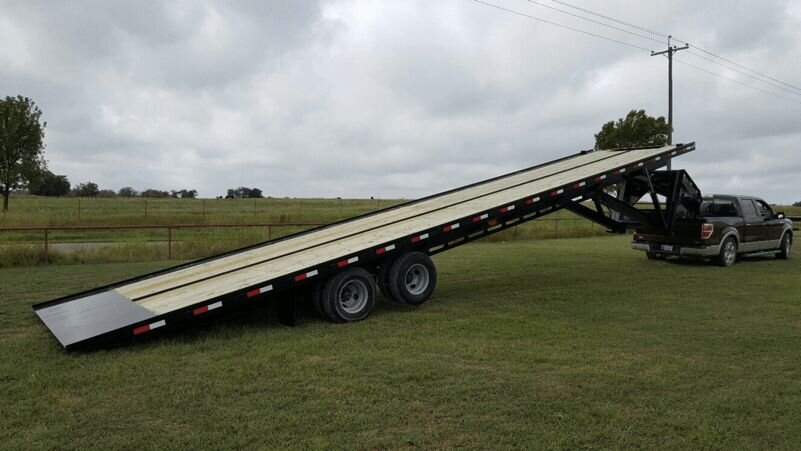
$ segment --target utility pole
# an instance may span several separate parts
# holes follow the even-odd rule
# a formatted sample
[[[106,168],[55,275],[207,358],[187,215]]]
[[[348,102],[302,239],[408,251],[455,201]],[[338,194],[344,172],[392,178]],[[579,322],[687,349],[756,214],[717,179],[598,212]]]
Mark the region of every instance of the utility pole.
[[[652,51],[651,56],[663,55],[667,54],[668,62],[668,80],[669,84],[668,95],[669,99],[668,114],[668,126],[669,128],[667,142],[668,146],[672,144],[673,125],[673,78],[672,74],[673,62],[673,54],[679,51],[689,49],[689,44],[682,47],[672,46],[671,43],[672,36],[668,36],[668,46],[667,50],[656,52]],[[667,169],[671,170],[671,161],[669,158],[668,161]]]

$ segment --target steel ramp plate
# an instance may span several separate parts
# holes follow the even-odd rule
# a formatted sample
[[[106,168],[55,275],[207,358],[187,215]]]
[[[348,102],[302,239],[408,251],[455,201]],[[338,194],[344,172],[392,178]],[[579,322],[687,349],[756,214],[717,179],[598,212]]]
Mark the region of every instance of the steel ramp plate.
[[[154,313],[136,304],[129,299],[113,291],[109,290],[100,293],[79,298],[36,309],[36,313],[58,340],[65,348],[83,341],[150,318],[155,317]]]

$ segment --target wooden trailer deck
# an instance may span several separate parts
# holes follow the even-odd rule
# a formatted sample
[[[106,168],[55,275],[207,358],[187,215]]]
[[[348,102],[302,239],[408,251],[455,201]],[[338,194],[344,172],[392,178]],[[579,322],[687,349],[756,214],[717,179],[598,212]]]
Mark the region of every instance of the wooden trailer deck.
[[[322,262],[352,254],[434,227],[532,196],[566,184],[579,183],[596,175],[670,152],[673,146],[657,148],[590,152],[543,166],[365,217],[345,222],[285,240],[271,243],[114,288],[115,292],[157,315],[162,314],[249,287],[264,281],[298,272]]]

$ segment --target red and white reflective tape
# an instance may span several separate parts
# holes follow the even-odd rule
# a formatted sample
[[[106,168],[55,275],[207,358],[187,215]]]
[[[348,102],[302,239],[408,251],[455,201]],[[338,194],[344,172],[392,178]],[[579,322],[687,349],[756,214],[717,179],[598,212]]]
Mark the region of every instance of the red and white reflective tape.
[[[506,213],[515,209],[515,204],[500,208],[500,212],[502,213]]]
[[[208,312],[208,311],[216,309],[222,307],[223,304],[222,301],[219,301],[214,303],[194,309],[193,313],[195,316],[203,314]]]
[[[585,181],[581,181],[583,182],[578,183],[573,186],[574,189],[578,189],[582,187],[586,186],[586,182]]]
[[[380,255],[393,250],[395,249],[395,245],[393,244],[388,246],[376,249],[375,253],[378,255]]]
[[[252,290],[247,292],[247,297],[250,298],[260,295],[273,290],[273,286],[272,285],[268,285],[263,287],[255,289]]]
[[[455,223],[453,224],[442,227],[444,232],[449,232],[460,227],[460,223]]]
[[[528,199],[526,203],[529,205],[530,205],[536,202],[540,201],[540,197],[533,197],[535,198]]]
[[[596,176],[595,179],[596,182],[599,182],[607,178],[607,176],[605,175],[599,175],[601,176]]]
[[[564,193],[564,189],[559,189],[559,190],[551,192],[551,196],[554,197],[555,197],[563,193]]]
[[[337,267],[339,268],[355,263],[359,261],[359,257],[351,257],[351,258],[344,260],[340,261],[337,263]]]
[[[481,214],[483,215],[473,217],[473,222],[479,222],[488,218],[489,215],[486,212],[485,214]]]
[[[318,270],[313,270],[308,272],[300,274],[295,276],[294,280],[295,282],[299,282],[305,280],[314,276],[318,275]]]
[[[138,335],[155,329],[166,325],[166,320],[162,320],[146,325],[144,325],[133,329],[133,335]]]
[[[625,168],[621,168],[617,170],[616,169],[615,174],[620,174],[625,173],[627,169]]]
[[[425,234],[419,235],[411,238],[411,243],[415,243],[428,238],[430,234],[426,233]]]

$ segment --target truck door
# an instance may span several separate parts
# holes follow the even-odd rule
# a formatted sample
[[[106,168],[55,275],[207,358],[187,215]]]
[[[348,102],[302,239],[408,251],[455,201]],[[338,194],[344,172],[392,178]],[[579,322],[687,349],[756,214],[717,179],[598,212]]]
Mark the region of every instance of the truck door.
[[[741,198],[739,200],[745,224],[745,230],[743,236],[744,243],[741,244],[741,250],[748,252],[756,250],[756,243],[762,240],[764,222],[754,203],[751,199],[745,199]]]
[[[783,231],[783,221],[777,219],[771,207],[764,201],[757,199],[755,203],[763,221],[761,240],[765,241],[763,249],[775,249],[779,247],[779,240]]]

